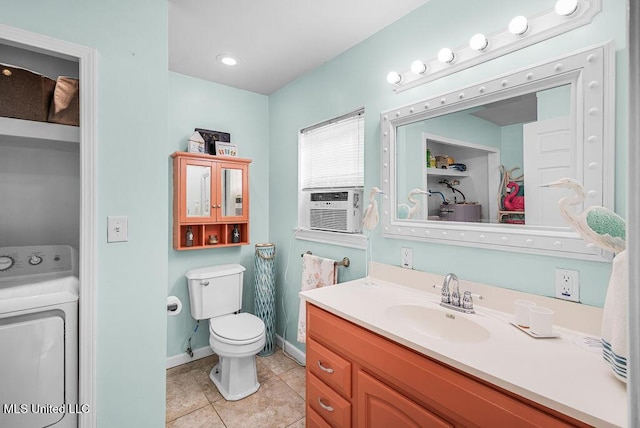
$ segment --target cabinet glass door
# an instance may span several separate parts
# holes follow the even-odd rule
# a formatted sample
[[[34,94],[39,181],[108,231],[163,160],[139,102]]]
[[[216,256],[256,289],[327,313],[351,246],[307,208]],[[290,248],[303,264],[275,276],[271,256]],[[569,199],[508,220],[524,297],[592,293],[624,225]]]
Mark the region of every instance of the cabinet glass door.
[[[186,165],[186,217],[211,217],[211,166],[190,165]]]
[[[222,216],[227,217],[243,217],[243,169],[223,167],[221,170],[221,188]]]

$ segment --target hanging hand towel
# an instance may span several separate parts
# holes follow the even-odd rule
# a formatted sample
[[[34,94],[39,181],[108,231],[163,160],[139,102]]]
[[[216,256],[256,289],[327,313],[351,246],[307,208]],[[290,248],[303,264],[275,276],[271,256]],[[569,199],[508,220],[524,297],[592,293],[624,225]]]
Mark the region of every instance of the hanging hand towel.
[[[304,254],[302,272],[301,291],[333,285],[337,283],[337,268],[335,260],[319,257],[309,254]],[[299,315],[297,335],[297,341],[301,343],[306,343],[306,313],[305,302],[301,299],[299,309]]]
[[[627,377],[628,339],[628,320],[627,313],[628,291],[628,264],[627,249],[615,256],[612,265],[612,270],[605,301],[603,313],[602,335],[603,353],[604,359],[610,364],[614,374],[617,378],[625,382]]]

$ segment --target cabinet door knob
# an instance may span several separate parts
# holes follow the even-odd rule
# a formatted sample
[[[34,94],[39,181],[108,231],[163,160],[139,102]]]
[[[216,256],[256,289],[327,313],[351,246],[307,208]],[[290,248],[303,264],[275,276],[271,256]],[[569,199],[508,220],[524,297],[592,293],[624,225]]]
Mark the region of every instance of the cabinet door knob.
[[[317,362],[319,368],[323,371],[330,374],[334,373],[334,369],[323,366],[320,360],[319,359]]]
[[[330,406],[323,403],[321,398],[319,396],[318,398],[318,402],[321,407],[325,410],[329,412],[333,412],[334,410],[334,408]]]

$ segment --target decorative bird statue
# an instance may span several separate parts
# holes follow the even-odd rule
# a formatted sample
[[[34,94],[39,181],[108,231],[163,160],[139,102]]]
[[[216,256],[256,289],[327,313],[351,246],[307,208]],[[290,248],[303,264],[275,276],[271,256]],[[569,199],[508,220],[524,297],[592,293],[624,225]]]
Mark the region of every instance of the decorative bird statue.
[[[617,214],[606,208],[599,206],[590,206],[578,215],[571,207],[583,203],[585,199],[585,194],[582,185],[577,181],[571,178],[563,178],[556,181],[546,184],[541,185],[540,187],[546,187],[567,188],[573,190],[576,194],[572,197],[564,197],[560,199],[558,203],[560,210],[562,216],[578,233],[583,239],[599,247],[617,254],[623,251],[626,247],[626,229],[625,220]]]
[[[370,203],[365,210],[363,217],[363,228],[370,231],[376,228],[379,221],[378,207],[376,197],[377,194],[385,194],[377,187],[372,187],[370,194]],[[372,252],[371,233],[367,238],[367,242],[365,254],[365,276],[366,280],[365,284],[369,285],[373,284],[368,274],[368,269],[369,263],[372,259]]]
[[[585,199],[584,189],[580,183],[570,178],[563,178],[540,187],[547,187],[568,188],[575,192],[574,196],[561,198],[558,203],[562,216],[577,232],[583,239],[601,248],[615,253],[603,310],[601,340],[603,347],[603,359],[611,365],[612,372],[616,378],[626,383],[627,379],[628,344],[629,338],[627,333],[629,321],[627,311],[629,282],[628,277],[629,261],[626,249],[626,225],[624,219],[609,209],[599,206],[592,206],[577,215],[571,207],[581,204]]]
[[[385,194],[377,187],[372,187],[370,194],[370,203],[367,207],[364,213],[363,218],[363,228],[367,230],[373,230],[377,225],[379,221],[378,207],[376,197],[377,194]]]
[[[413,198],[414,195],[421,194],[430,194],[430,192],[424,190],[419,188],[414,188],[408,195],[408,200],[414,205],[411,207],[407,204],[399,204],[398,206],[397,217],[400,219],[411,219],[417,213],[420,208],[420,204],[419,200]]]
[[[506,187],[511,190],[509,194],[505,197],[504,202],[504,208],[509,211],[524,211],[525,200],[524,196],[517,196],[520,189],[519,185],[513,181],[507,184]]]

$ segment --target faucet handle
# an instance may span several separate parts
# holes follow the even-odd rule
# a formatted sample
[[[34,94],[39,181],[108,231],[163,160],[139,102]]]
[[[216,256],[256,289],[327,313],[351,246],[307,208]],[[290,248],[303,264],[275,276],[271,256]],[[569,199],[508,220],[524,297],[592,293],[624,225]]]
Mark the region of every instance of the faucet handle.
[[[465,291],[463,297],[462,301],[462,305],[463,309],[473,309],[473,301],[472,296],[470,291]]]
[[[442,286],[441,293],[441,303],[444,303],[449,304],[451,300],[450,301],[450,296],[448,288],[449,287],[445,284],[446,285]]]
[[[460,306],[460,296],[457,285],[453,290],[451,294],[451,301],[450,303],[455,306]]]

